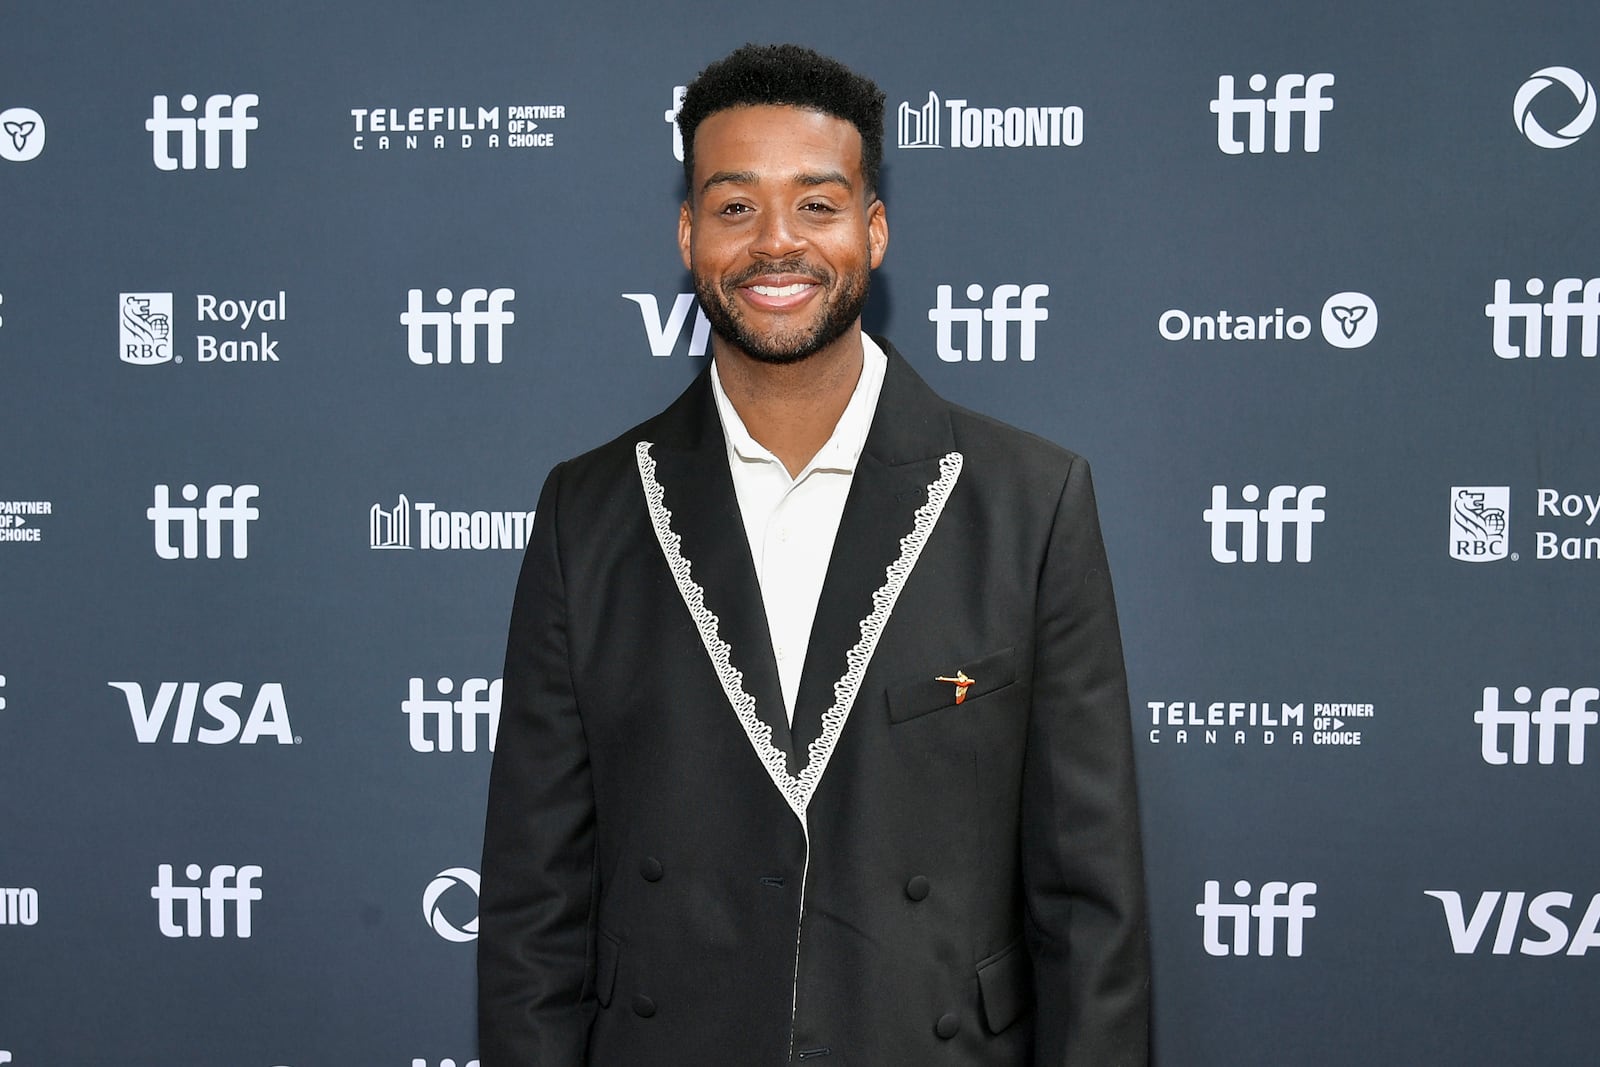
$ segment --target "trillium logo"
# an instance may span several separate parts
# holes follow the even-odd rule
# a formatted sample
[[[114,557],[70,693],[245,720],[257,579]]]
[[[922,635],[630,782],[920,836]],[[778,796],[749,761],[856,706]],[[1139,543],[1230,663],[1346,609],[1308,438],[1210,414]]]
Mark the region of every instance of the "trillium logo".
[[[1353,291],[1335,293],[1324,304],[1321,316],[1321,328],[1325,341],[1337,348],[1350,349],[1363,347],[1372,341],[1377,329],[1377,313],[1374,301],[1365,294]]]
[[[43,150],[46,134],[44,121],[37,111],[24,107],[13,107],[0,111],[0,158],[15,162],[27,162],[37,157]]]
[[[1514,99],[1514,122],[1525,137],[1536,146],[1547,149],[1564,148],[1576,142],[1592,125],[1596,116],[1597,107],[1594,88],[1583,75],[1568,67],[1552,66],[1540,70],[1531,75],[1518,90]],[[1532,106],[1547,88],[1557,84],[1565,88],[1578,106],[1577,114],[1555,131],[1547,130],[1532,112]]]

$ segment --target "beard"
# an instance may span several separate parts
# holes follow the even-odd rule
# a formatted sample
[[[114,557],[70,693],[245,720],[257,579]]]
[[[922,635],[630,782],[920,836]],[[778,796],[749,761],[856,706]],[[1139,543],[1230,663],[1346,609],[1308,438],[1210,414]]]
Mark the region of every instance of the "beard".
[[[713,331],[723,340],[757,361],[778,366],[804,361],[842,336],[859,319],[868,297],[870,270],[864,265],[860,271],[837,278],[826,270],[798,261],[783,261],[759,264],[721,282],[699,274],[694,275],[695,293]],[[821,306],[811,325],[759,334],[752,329],[737,302],[737,289],[764,276],[802,275],[816,282],[823,290]]]

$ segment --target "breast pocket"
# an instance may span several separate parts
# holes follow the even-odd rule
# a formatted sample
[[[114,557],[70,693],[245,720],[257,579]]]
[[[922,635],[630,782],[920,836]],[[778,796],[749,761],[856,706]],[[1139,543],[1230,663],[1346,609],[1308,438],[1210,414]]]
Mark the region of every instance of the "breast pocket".
[[[930,670],[924,677],[902,681],[886,690],[890,723],[900,723],[940,710],[956,706],[959,692],[963,689],[962,706],[1010,686],[1016,681],[1015,648],[1009,647],[976,658],[948,665],[946,669]],[[963,679],[970,679],[970,684],[962,686],[958,683]]]

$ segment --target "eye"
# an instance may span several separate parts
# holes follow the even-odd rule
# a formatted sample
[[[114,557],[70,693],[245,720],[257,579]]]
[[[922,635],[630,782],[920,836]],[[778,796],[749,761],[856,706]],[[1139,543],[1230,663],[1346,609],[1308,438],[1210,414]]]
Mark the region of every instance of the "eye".
[[[743,203],[736,202],[732,202],[719,209],[719,214],[725,216],[735,216],[745,214],[752,210],[749,206]]]
[[[816,214],[836,214],[839,210],[828,203],[822,202],[808,202],[802,205],[802,210]]]

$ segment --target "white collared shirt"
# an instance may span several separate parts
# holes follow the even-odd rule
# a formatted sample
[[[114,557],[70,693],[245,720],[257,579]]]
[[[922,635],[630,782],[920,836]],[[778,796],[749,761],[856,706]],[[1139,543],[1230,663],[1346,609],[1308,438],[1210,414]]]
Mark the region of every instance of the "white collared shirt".
[[[810,633],[845,503],[876,409],[888,360],[876,343],[862,333],[863,365],[857,384],[829,439],[796,477],[791,478],[782,461],[752,437],[724,391],[714,363],[711,374],[713,392],[723,428],[731,474],[762,595],[788,719],[792,723]]]

